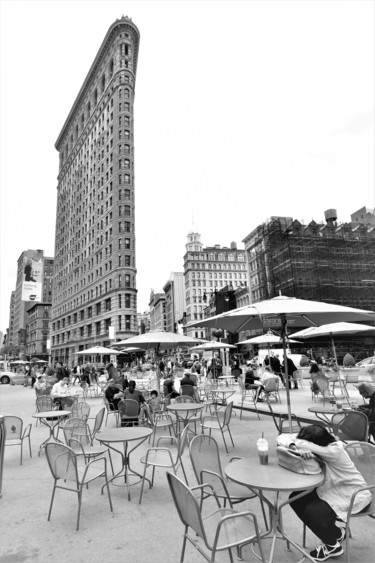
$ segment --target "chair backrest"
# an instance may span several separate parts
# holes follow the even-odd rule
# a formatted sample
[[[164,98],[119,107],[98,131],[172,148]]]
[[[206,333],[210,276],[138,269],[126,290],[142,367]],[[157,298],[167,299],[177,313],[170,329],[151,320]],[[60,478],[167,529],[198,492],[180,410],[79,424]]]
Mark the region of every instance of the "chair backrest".
[[[37,411],[40,412],[49,411],[53,410],[54,404],[53,400],[50,396],[44,395],[37,397],[36,402]]]
[[[176,403],[195,403],[195,401],[193,398],[193,397],[186,395],[181,395],[175,398]]]
[[[105,411],[105,407],[102,407],[98,412],[95,419],[95,420],[92,434],[94,438],[95,436],[100,430],[104,419]]]
[[[118,404],[118,408],[121,418],[129,418],[136,419],[138,418],[139,408],[139,404],[136,400],[130,399],[122,399]]]
[[[317,387],[318,385],[319,390],[322,394],[326,393],[329,389],[329,383],[326,379],[322,379],[318,378],[316,381]]]
[[[66,444],[69,445],[71,439],[75,439],[80,441],[84,445],[88,445],[91,443],[90,438],[90,431],[88,427],[87,423],[84,419],[77,417],[71,417],[66,420],[63,427],[63,431]]]
[[[184,429],[180,435],[178,439],[178,448],[177,446],[178,453],[178,457],[180,460],[184,452],[186,446],[188,442],[188,436],[189,426],[187,425]]]
[[[302,379],[302,371],[298,369],[293,372],[293,379],[294,381],[298,381]]]
[[[229,402],[225,409],[224,414],[223,423],[223,427],[228,426],[230,422],[232,414],[233,404],[233,402]]]
[[[279,434],[284,433],[289,433],[290,431],[288,415],[286,414],[279,414],[278,419],[276,416],[269,401],[265,401],[270,411],[276,428]],[[295,414],[291,414],[292,428],[292,433],[298,432],[302,427],[298,419]]]
[[[73,450],[69,447],[63,444],[56,442],[50,442],[46,444],[45,451],[49,467],[54,478],[59,479],[73,480],[78,482],[77,465],[77,459]]]
[[[4,422],[6,430],[6,440],[19,439],[21,438],[23,426],[23,421],[20,417],[11,415],[4,415]]]
[[[364,441],[357,441],[349,444],[345,446],[345,450],[358,470],[362,475],[368,485],[375,487],[375,445]],[[375,512],[375,488],[371,490],[372,496],[372,501],[370,506],[366,512],[371,514],[371,513]]]
[[[181,385],[180,390],[181,395],[184,396],[189,396],[195,399],[194,388],[192,385]]]
[[[349,440],[367,441],[368,437],[368,419],[366,415],[359,411],[351,411],[349,412],[345,412],[334,414],[331,421],[333,432],[339,439],[344,441]]]
[[[73,404],[71,408],[72,416],[81,418],[85,420],[87,420],[90,412],[90,405],[87,403],[83,401],[78,401],[74,403]]]
[[[185,526],[189,526],[199,536],[207,543],[207,539],[205,534],[204,527],[198,503],[193,494],[185,483],[175,475],[170,472],[166,472],[167,476],[168,482],[175,505],[181,521]]]
[[[273,377],[265,380],[263,384],[264,388],[264,389],[267,393],[271,392],[276,391],[279,389],[279,378],[277,377]]]
[[[206,483],[211,484],[204,473],[204,482],[201,474],[207,471],[216,473],[223,477],[219,453],[219,449],[215,439],[208,435],[201,434],[196,436],[190,441],[189,452],[192,465],[198,484]]]

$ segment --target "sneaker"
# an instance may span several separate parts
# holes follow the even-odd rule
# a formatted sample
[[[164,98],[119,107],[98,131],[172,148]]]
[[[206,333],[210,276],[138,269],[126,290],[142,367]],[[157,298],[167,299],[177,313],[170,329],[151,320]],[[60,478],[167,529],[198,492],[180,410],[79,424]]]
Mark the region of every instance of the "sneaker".
[[[341,546],[342,545],[346,539],[346,528],[345,527],[341,528],[340,529],[340,534],[341,534],[339,538],[337,538],[337,542],[339,542]]]
[[[335,545],[331,546],[322,544],[320,545],[314,550],[310,552],[310,556],[317,562],[325,561],[331,557],[336,557],[342,555],[344,551],[338,540]]]

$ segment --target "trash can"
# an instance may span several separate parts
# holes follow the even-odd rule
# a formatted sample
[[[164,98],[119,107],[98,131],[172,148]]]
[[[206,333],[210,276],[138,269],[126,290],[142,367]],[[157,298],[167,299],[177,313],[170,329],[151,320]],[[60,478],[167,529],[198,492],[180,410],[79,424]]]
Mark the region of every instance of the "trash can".
[[[6,431],[4,418],[5,417],[0,415],[0,500],[2,497],[2,480],[3,476],[4,458],[5,443],[6,435]]]

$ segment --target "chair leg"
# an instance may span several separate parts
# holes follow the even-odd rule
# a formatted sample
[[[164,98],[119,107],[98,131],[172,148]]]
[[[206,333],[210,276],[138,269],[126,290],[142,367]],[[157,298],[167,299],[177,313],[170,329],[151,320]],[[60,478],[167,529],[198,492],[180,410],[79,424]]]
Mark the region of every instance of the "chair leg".
[[[21,448],[20,457],[20,464],[22,467],[23,455],[23,441],[21,441],[20,450]]]
[[[53,503],[56,489],[56,480],[55,478],[54,485],[51,499],[50,506],[48,514],[47,521],[50,521],[50,518],[52,510]]]
[[[144,485],[146,472],[147,466],[146,462],[145,465],[142,479],[140,495],[139,500],[139,504],[141,504],[142,500]]]
[[[183,539],[182,549],[181,554],[180,563],[183,563],[185,554],[186,543],[187,539],[188,527],[187,525],[185,528],[185,531]]]
[[[31,445],[30,436],[28,436],[29,445],[30,459],[32,456]]]
[[[113,512],[113,507],[110,493],[110,489],[108,481],[107,471],[105,469],[105,483],[107,487],[108,499],[109,499],[110,511]],[[102,489],[102,495],[103,493],[103,487]]]
[[[234,444],[231,432],[229,426],[228,427],[228,431],[232,444],[233,448],[234,446]]]
[[[79,531],[79,525],[81,509],[82,497],[82,495],[84,484],[82,483],[78,492],[77,491],[78,497],[78,509],[77,520],[76,531]]]

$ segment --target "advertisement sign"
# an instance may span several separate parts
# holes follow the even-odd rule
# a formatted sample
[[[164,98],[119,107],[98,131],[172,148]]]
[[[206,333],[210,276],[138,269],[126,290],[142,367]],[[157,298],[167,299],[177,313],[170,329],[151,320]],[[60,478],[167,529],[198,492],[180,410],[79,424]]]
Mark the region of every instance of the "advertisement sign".
[[[25,301],[41,302],[42,298],[43,265],[43,260],[29,257],[24,257],[23,266],[22,300]]]

